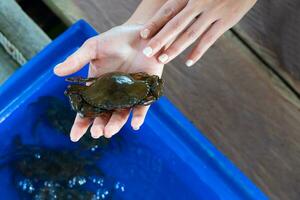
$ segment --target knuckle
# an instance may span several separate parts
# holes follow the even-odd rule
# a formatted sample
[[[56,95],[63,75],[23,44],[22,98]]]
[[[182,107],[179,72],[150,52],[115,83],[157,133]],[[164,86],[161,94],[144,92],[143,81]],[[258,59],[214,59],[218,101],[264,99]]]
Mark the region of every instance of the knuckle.
[[[190,38],[195,38],[197,35],[197,31],[194,29],[191,29],[187,30],[187,37]]]
[[[188,4],[187,4],[185,9],[189,12],[187,13],[195,14],[193,13],[198,13],[200,9],[199,8],[201,5],[200,6],[201,2],[202,1],[196,1],[196,3],[191,3],[189,0]]]
[[[224,21],[226,20],[222,20],[218,21],[218,26],[219,26],[222,31],[223,29],[223,32],[225,32],[234,26],[236,24],[233,22],[228,22],[230,23],[226,22]]]
[[[77,123],[76,121],[74,125],[80,128],[84,128],[85,127],[85,123],[80,121],[77,121]]]
[[[144,116],[143,115],[142,113],[135,113],[134,116],[135,120],[138,121],[142,120]]]
[[[154,39],[151,44],[150,46],[152,46],[154,48],[161,48],[162,47],[162,43],[160,39]]]
[[[79,62],[78,57],[73,55],[72,55],[68,57],[67,57],[66,61],[69,63],[76,64]]]
[[[181,24],[182,23],[178,20],[176,20],[172,22],[170,26],[171,30],[172,28],[173,30],[178,28]]]
[[[192,12],[198,12],[202,10],[204,8],[208,6],[206,5],[211,5],[211,2],[209,2],[213,0],[195,0],[193,1],[188,1],[187,5],[185,6]]]
[[[208,32],[208,34],[207,32],[203,38],[203,43],[210,43],[214,40],[215,36],[215,34],[211,33]]]
[[[128,111],[126,110],[119,110],[121,111],[116,111],[116,113],[118,116],[119,120],[125,120],[128,114]]]
[[[175,55],[179,54],[181,49],[176,45],[172,46],[169,48],[167,53],[169,56],[174,55]]]
[[[92,38],[91,38],[87,40],[86,40],[82,46],[88,50],[87,53],[88,53],[90,58],[94,59],[97,56],[98,52],[98,41],[96,39]]]
[[[170,7],[165,8],[163,11],[163,17],[166,18],[170,18],[175,14],[175,10],[174,7],[168,6]]]
[[[151,21],[148,26],[148,27],[150,30],[154,30],[158,28],[158,25],[156,21]]]
[[[97,45],[96,44],[97,41],[95,39],[91,38],[87,40],[86,40],[83,45],[84,46],[88,48],[92,48]]]
[[[201,55],[204,49],[205,44],[203,44],[205,43],[200,41],[193,50],[193,54],[197,55]]]
[[[203,50],[203,48],[201,47],[199,47],[195,49],[193,55],[194,58],[198,58],[202,56]]]
[[[227,0],[214,0],[217,2],[215,3],[214,4],[214,8],[213,6],[212,11],[216,13],[220,12],[224,12],[224,10],[228,10],[227,11],[231,10],[232,11],[228,13],[233,13],[233,14],[237,13],[235,12],[234,11],[235,6],[229,7],[228,8],[228,4]]]

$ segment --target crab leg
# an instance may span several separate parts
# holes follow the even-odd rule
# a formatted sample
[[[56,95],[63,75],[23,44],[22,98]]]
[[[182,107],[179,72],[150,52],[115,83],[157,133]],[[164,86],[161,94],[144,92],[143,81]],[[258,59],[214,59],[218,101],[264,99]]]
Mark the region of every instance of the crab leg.
[[[76,77],[69,77],[71,78],[67,78],[66,81],[76,83],[83,83],[95,81],[98,79],[96,78],[90,78]]]
[[[82,85],[69,85],[66,91],[65,90],[65,95],[72,94],[76,94],[81,93],[79,92],[83,90],[87,87],[86,86]]]
[[[136,80],[146,80],[150,77],[149,76],[147,73],[143,72],[139,72],[135,73],[131,73],[130,76],[131,76]]]
[[[151,104],[156,100],[158,99],[153,96],[149,96],[145,99],[143,100],[138,104],[146,106]]]

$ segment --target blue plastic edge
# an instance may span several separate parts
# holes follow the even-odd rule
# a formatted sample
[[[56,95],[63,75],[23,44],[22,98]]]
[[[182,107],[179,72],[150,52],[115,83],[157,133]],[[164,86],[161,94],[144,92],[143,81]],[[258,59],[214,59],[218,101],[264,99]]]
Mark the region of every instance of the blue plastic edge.
[[[176,137],[188,146],[195,155],[200,151],[205,152],[206,155],[214,165],[219,172],[227,177],[227,181],[231,181],[235,187],[247,195],[251,199],[268,199],[246,176],[221,153],[199,132],[192,123],[188,121],[186,117],[166,98],[162,97],[159,104],[155,104],[156,108],[156,117],[162,119],[169,119],[170,128],[185,134],[177,134]],[[22,82],[22,78],[24,80],[23,74],[32,74],[27,72],[33,70],[34,63],[38,63],[50,52],[58,47],[62,47],[65,41],[66,36],[71,35],[78,32],[82,32],[87,38],[98,34],[88,23],[83,20],[80,20],[71,27],[40,52],[26,64],[16,72],[1,86],[0,97],[6,97],[0,104],[0,123],[11,113],[18,107],[13,105],[19,105],[29,96],[34,92],[22,91],[26,86],[26,84],[20,86],[20,90],[10,90],[12,86],[17,82]],[[45,68],[40,70],[46,70]]]
[[[69,42],[66,39],[66,38],[80,32],[87,38],[94,36],[98,33],[87,23],[83,20],[80,20],[54,40],[28,62],[19,69],[7,80],[1,85],[0,96],[4,101],[0,101],[0,124],[8,116],[19,106],[33,93],[41,87],[37,84],[28,83],[28,79],[37,79],[39,80],[48,77],[35,77],[38,75],[43,73],[43,71],[50,71],[44,76],[49,76],[53,75],[52,69],[39,68],[38,71],[34,67],[36,63],[40,63],[49,53],[55,50],[57,54],[62,54],[66,49],[64,48],[69,48],[68,45],[63,45]],[[15,88],[14,86],[14,90],[11,89],[16,82],[21,87]],[[51,64],[53,66],[59,62],[54,60]],[[24,77],[23,74],[29,74],[28,78]],[[31,88],[27,88],[30,84]],[[40,81],[36,81],[37,83]],[[81,38],[77,39],[80,40]]]

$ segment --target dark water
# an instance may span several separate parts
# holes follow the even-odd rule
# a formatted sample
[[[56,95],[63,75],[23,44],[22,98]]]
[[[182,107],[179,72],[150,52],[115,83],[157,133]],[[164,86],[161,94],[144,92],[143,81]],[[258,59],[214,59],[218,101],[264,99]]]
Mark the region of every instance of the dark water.
[[[5,176],[0,184],[6,184],[7,188],[0,189],[0,194],[5,193],[17,199],[200,199],[218,199],[217,195],[209,188],[200,182],[197,183],[200,187],[198,192],[189,189],[177,172],[186,170],[186,175],[191,177],[191,182],[193,175],[182,161],[157,138],[151,131],[151,127],[144,126],[139,134],[134,133],[129,126],[125,126],[121,132],[109,140],[102,138],[98,140],[91,139],[89,131],[78,143],[71,143],[68,135],[74,119],[75,115],[70,109],[65,99],[54,97],[41,97],[23,109],[22,115],[14,122],[15,126],[9,130],[12,139],[0,148],[1,156],[1,165],[0,178]]]
[[[69,143],[68,136],[75,115],[63,101],[54,97],[42,97],[36,102],[30,104],[26,110],[31,116],[34,112],[34,116],[29,118],[25,117],[27,121],[19,125],[23,128],[15,127],[16,133],[12,140],[13,146],[9,151],[4,153],[1,160],[2,167],[8,167],[13,170],[12,177],[12,182],[16,189],[21,199],[109,199],[116,198],[125,192],[125,185],[113,177],[108,177],[102,172],[97,163],[101,157],[104,149],[109,143],[107,139],[93,140],[88,134],[77,144]]]

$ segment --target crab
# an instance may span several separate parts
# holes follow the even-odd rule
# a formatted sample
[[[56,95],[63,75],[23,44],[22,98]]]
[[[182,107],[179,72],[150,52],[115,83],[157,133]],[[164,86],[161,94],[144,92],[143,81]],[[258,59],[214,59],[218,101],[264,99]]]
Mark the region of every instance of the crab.
[[[14,146],[11,150],[0,156],[1,162],[0,169],[8,167],[12,168],[10,176],[19,194],[19,199],[37,199],[41,200],[60,199],[75,199],[79,200],[94,199],[103,199],[104,197],[108,199],[115,199],[114,196],[117,192],[124,192],[125,185],[121,183],[113,177],[106,174],[102,170],[98,165],[101,158],[101,154],[92,154],[80,149],[55,149],[35,144],[23,144],[20,137],[18,135],[13,142]]]
[[[162,92],[163,81],[158,76],[149,74],[142,72],[135,73],[111,72],[102,75],[96,78],[89,78],[75,77],[67,78],[66,81],[78,84],[69,85],[64,95],[68,96],[73,110],[77,112],[82,117],[95,117],[100,115],[103,113],[111,112],[116,110],[132,108],[137,105],[148,105],[156,101],[161,96]]]

